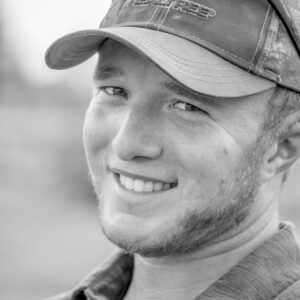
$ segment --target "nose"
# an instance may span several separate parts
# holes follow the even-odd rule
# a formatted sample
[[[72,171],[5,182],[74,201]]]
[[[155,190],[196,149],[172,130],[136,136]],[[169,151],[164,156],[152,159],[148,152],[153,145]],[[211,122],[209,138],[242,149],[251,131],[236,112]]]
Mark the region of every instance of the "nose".
[[[119,130],[112,142],[112,148],[115,154],[122,160],[127,161],[138,158],[151,159],[159,158],[163,151],[159,136],[160,132],[159,127],[159,123],[156,121],[155,116],[144,107],[139,107],[133,109],[127,113],[126,117],[123,120],[120,125]]]

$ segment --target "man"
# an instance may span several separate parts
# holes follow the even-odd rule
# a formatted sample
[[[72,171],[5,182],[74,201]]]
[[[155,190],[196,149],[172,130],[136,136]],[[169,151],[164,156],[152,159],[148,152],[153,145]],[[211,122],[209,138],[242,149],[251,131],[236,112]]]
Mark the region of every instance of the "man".
[[[52,68],[63,69],[77,65],[99,51],[99,61],[94,74],[94,95],[86,114],[84,129],[84,143],[91,176],[99,202],[99,212],[103,233],[121,249],[105,265],[98,268],[72,291],[51,299],[167,300],[195,299],[300,299],[300,254],[291,224],[280,223],[278,219],[279,194],[290,168],[300,155],[300,66],[297,23],[300,15],[300,2],[296,0],[275,1],[255,0],[115,0],[98,30],[89,30],[73,33],[58,40],[49,49],[46,55],[47,64]]]

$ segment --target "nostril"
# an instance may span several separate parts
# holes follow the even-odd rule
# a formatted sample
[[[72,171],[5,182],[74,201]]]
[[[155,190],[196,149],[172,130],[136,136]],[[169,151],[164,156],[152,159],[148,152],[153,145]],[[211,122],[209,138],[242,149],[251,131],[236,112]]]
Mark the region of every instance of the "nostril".
[[[126,119],[123,119],[118,131],[112,142],[112,146],[114,151],[121,159],[126,161],[138,158],[146,158],[151,159],[159,157],[163,151],[160,135],[161,130],[157,130],[157,125],[153,123],[153,120],[149,121],[147,119],[147,114],[144,110],[136,109],[131,109],[128,113]]]

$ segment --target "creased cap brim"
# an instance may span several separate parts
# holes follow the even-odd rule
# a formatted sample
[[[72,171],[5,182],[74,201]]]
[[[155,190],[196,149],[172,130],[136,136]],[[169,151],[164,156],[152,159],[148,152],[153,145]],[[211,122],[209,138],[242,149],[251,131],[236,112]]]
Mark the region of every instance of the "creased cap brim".
[[[172,77],[184,85],[197,92],[217,97],[240,97],[258,93],[269,89],[277,85],[273,82],[252,74],[236,66],[208,50],[194,43],[174,35],[154,30],[134,27],[113,27],[104,29],[79,31],[65,36],[59,39],[50,46],[46,53],[46,62],[49,67],[55,69],[64,69],[72,67],[85,61],[97,52],[102,42],[107,38],[112,38],[145,55],[158,66]]]

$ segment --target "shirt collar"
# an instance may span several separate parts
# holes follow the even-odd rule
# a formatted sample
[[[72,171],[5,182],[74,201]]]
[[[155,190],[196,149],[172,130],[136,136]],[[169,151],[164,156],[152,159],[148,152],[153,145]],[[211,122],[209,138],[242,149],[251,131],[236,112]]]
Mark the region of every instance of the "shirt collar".
[[[134,262],[134,260],[132,256],[126,253],[119,251],[117,251],[103,264],[98,268],[91,273],[79,286],[72,295],[71,300],[81,300],[85,299],[102,300],[122,300],[127,291],[129,285],[132,277]]]

